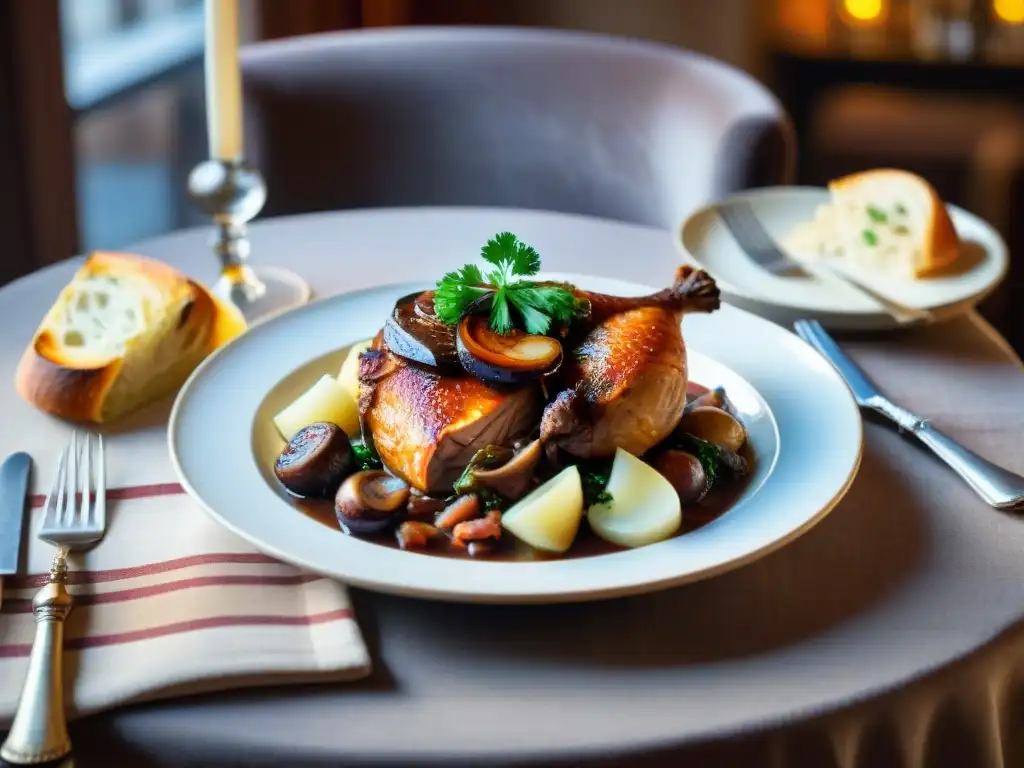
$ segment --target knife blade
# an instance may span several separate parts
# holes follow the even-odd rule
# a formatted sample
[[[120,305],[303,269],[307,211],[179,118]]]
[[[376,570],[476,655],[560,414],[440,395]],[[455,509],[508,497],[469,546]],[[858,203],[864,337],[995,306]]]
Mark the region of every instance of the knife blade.
[[[27,498],[28,482],[32,461],[28,453],[20,452],[11,455],[0,466],[0,576],[17,574],[19,567],[24,523],[27,512]]]
[[[835,367],[846,382],[858,405],[862,407],[872,407],[882,396],[880,390],[867,377],[862,371],[841,349],[838,345],[821,327],[816,321],[799,320],[794,323],[794,329],[799,336],[816,350]],[[817,334],[815,330],[822,330]]]

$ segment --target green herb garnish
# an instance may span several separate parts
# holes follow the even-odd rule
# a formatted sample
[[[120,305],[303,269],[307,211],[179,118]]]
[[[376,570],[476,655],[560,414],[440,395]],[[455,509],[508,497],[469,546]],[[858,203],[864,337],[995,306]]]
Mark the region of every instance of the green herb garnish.
[[[674,432],[661,446],[684,451],[693,455],[700,461],[706,477],[709,489],[714,487],[718,481],[728,477],[741,477],[748,473],[749,467],[744,457],[686,432]]]
[[[606,488],[609,480],[612,463],[611,461],[594,461],[578,465],[581,479],[585,510],[597,504],[607,504],[612,502],[613,496]]]
[[[877,245],[878,241],[877,236],[872,230],[866,229],[862,231],[862,236],[864,240],[868,245],[873,246]]]
[[[909,235],[910,231],[909,228],[903,225],[897,225],[893,227],[894,233],[902,236]]]
[[[497,333],[508,334],[519,324],[528,334],[546,334],[553,322],[569,323],[585,306],[568,287],[556,285],[541,285],[521,278],[536,275],[540,269],[540,257],[535,249],[522,242],[511,232],[503,232],[488,241],[481,251],[482,259],[494,268],[485,274],[477,265],[469,264],[457,271],[447,273],[437,284],[434,301],[436,315],[444,324],[455,325],[473,302],[491,295],[489,327]]]
[[[869,205],[866,210],[870,219],[878,223],[884,223],[888,221],[888,217],[885,212],[876,207]]]
[[[354,441],[350,443],[356,464],[360,470],[369,470],[382,469],[383,465],[378,456],[366,445],[362,442],[358,441]]]

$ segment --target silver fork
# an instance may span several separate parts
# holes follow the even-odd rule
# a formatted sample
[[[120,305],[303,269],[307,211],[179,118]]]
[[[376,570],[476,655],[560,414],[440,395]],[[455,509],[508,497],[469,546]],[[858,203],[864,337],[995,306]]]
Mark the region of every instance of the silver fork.
[[[816,320],[799,320],[793,325],[797,335],[813,347],[835,367],[847,384],[859,407],[872,409],[889,419],[902,429],[910,432],[942,460],[973,489],[990,506],[1000,509],[1017,509],[1024,506],[1024,477],[1004,469],[974,453],[932,426],[929,421],[910,412],[885,397],[838,345]]]
[[[104,534],[106,522],[106,494],[104,446],[102,436],[74,432],[59,456],[54,480],[48,495],[38,536],[57,547],[47,583],[34,598],[33,607],[37,628],[30,655],[28,670],[18,707],[8,736],[0,749],[0,757],[12,764],[35,764],[55,760],[66,755],[71,749],[64,710],[62,653],[64,622],[72,607],[72,598],[66,590],[68,551],[100,541]]]
[[[934,315],[927,311],[903,305],[881,294],[845,272],[839,272],[826,263],[807,264],[794,259],[779,246],[757,217],[751,204],[741,200],[718,206],[716,210],[719,217],[733,236],[742,251],[756,264],[767,271],[780,276],[797,276],[825,272],[843,281],[849,286],[872,299],[894,320],[901,325],[933,322]]]

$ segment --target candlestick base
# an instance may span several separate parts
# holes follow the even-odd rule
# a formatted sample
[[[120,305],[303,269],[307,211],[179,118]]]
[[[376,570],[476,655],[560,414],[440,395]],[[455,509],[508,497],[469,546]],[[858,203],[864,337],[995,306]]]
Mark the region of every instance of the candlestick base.
[[[243,161],[207,160],[194,168],[188,180],[189,195],[198,207],[213,219],[217,229],[212,242],[213,248],[221,263],[221,275],[213,290],[218,296],[236,305],[250,324],[309,302],[312,288],[301,277],[287,270],[273,267],[254,268],[247,263],[250,248],[246,224],[258,214],[266,199],[266,187],[259,172],[245,165]]]
[[[296,274],[288,270],[274,267],[253,267],[245,266],[239,271],[245,273],[237,275],[222,274],[212,289],[214,294],[238,307],[249,325],[305,304],[312,298],[312,291],[308,283]]]

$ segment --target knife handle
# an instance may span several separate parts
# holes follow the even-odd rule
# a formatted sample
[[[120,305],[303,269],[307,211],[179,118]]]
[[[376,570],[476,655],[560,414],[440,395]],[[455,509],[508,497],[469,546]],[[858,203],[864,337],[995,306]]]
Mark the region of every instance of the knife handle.
[[[934,427],[929,422],[882,398],[874,401],[869,404],[901,427],[910,432],[941,459],[991,506],[1000,509],[1012,509],[1024,505],[1024,477],[1004,469],[985,459]]]
[[[65,588],[66,567],[63,547],[55,558],[48,582],[33,599],[33,608],[36,624],[36,630],[29,658],[28,670],[16,713],[9,733],[0,750],[0,756],[9,763],[23,765],[43,763],[59,759],[70,752],[71,744],[67,729],[63,692],[63,650],[64,622],[72,607],[72,598]]]
[[[956,472],[963,479],[991,506],[1001,509],[1011,509],[1024,505],[1024,478],[992,463],[973,452],[932,426],[927,422],[923,422],[914,432],[915,436]]]

